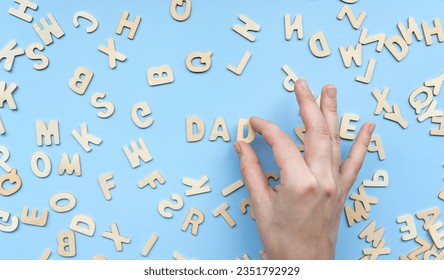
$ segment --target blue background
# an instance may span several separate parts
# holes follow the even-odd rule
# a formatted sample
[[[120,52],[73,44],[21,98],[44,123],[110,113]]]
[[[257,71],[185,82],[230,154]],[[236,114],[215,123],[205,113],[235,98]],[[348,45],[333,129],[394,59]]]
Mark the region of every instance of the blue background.
[[[24,206],[49,210],[48,224],[43,228],[22,224],[12,233],[0,232],[0,259],[38,259],[47,247],[52,250],[51,259],[58,259],[56,238],[59,232],[67,230],[72,217],[81,214],[92,216],[96,223],[96,234],[91,237],[76,233],[77,252],[76,259],[90,259],[95,255],[103,255],[111,259],[142,259],[140,252],[153,232],[160,237],[146,259],[170,259],[176,250],[188,258],[207,259],[234,259],[246,253],[253,259],[258,259],[262,246],[253,220],[239,211],[239,203],[249,195],[244,188],[224,198],[220,191],[241,178],[237,157],[233,149],[238,119],[255,115],[272,120],[298,141],[292,130],[302,124],[293,94],[286,91],[282,85],[285,74],[281,68],[283,64],[288,64],[298,76],[307,79],[316,95],[325,83],[333,83],[338,87],[339,113],[360,114],[359,127],[366,121],[375,122],[386,153],[386,160],[380,161],[375,153],[369,153],[352,192],[378,169],[387,170],[390,176],[389,188],[366,189],[368,194],[379,198],[379,203],[371,208],[368,219],[348,228],[343,214],[337,247],[337,259],[358,259],[370,244],[358,238],[358,234],[372,219],[385,229],[384,238],[392,253],[380,259],[396,259],[418,246],[414,241],[402,242],[396,217],[437,206],[441,208],[443,203],[436,195],[443,187],[443,138],[429,135],[429,130],[438,126],[427,121],[419,123],[407,97],[415,89],[443,72],[444,49],[434,35],[432,47],[414,39],[407,57],[398,63],[385,47],[381,53],[375,52],[375,43],[363,46],[363,66],[347,68],[343,66],[338,47],[354,45],[359,40],[360,30],[354,30],[346,18],[340,21],[336,17],[344,2],[338,1],[264,1],[214,1],[194,0],[191,17],[183,22],[174,21],[169,12],[170,1],[56,1],[38,0],[38,11],[28,10],[36,22],[51,12],[66,34],[42,51],[50,60],[49,68],[38,72],[31,67],[34,62],[22,56],[16,58],[12,72],[3,70],[4,61],[0,62],[0,80],[20,85],[13,95],[19,110],[11,111],[6,104],[0,111],[7,133],[0,136],[0,145],[6,146],[11,154],[8,164],[18,169],[23,181],[22,189],[10,197],[0,196],[0,208],[18,216]],[[418,24],[442,16],[444,4],[441,0],[419,1],[361,1],[351,6],[355,14],[365,11],[367,16],[362,26],[369,29],[369,34],[386,33],[388,37],[399,34],[397,23],[407,24],[407,18],[412,15]],[[8,14],[8,8],[19,6],[12,1],[0,1],[0,49],[14,38],[22,49],[35,42],[42,43],[31,24]],[[409,125],[407,129],[373,114],[377,103],[370,91],[390,87],[388,102],[392,105],[397,103]],[[61,144],[39,147],[36,142],[35,125],[36,120],[59,120]],[[153,157],[152,161],[132,169],[121,147],[143,137]],[[196,75],[185,68],[185,58],[191,51],[213,51],[211,70]],[[94,77],[86,93],[82,97],[69,90],[68,82],[79,65],[94,71]],[[175,83],[154,87],[147,85],[146,72],[151,67],[157,67],[164,64],[170,65],[175,75]],[[60,215],[49,208],[49,199],[58,192],[72,192],[77,198],[77,206],[71,211]],[[103,139],[103,143],[87,154],[70,133],[86,122],[90,133]],[[285,41],[284,18],[285,13],[303,15],[304,39]],[[261,25],[261,31],[255,34],[256,42],[252,43],[231,30],[231,25],[240,23],[239,14],[244,14]],[[42,150],[52,159],[52,173],[45,180],[34,176],[30,166],[31,155]],[[185,206],[170,219],[162,218],[157,211],[158,203],[173,193],[181,194],[185,201]],[[132,105],[145,100],[152,110],[153,125],[146,129],[137,128],[131,120]],[[185,121],[187,116],[199,116],[206,125],[205,138],[195,144],[186,142]],[[82,176],[56,174],[62,153],[81,154]],[[120,36],[114,32],[124,9],[130,12],[130,19],[141,15],[142,21],[133,41],[127,38],[127,30]],[[324,31],[332,52],[327,58],[320,59],[313,56],[308,47],[309,37],[319,31]],[[195,207],[205,212],[205,222],[200,226],[198,236],[179,230],[190,207]],[[91,95],[100,91],[107,93],[106,99],[114,103],[116,110],[110,119],[102,119],[97,116],[98,110],[90,104]],[[182,177],[197,179],[205,175],[209,177],[210,193],[185,197],[186,186],[182,184]],[[108,56],[98,51],[98,45],[106,45],[109,37],[115,40],[117,50],[128,57],[113,70],[108,67]],[[122,253],[116,251],[113,242],[100,236],[114,221],[118,224],[120,233],[131,238],[131,244],[124,244]],[[209,141],[210,130],[216,117],[224,117],[230,132],[231,142]],[[258,136],[253,144],[260,157],[266,171],[277,171],[269,147]],[[77,11],[87,11],[99,20],[99,28],[89,35],[85,30],[89,23],[80,19],[80,28],[73,27],[72,18]],[[137,183],[154,170],[160,170],[167,182],[154,189],[137,187]],[[97,177],[112,171],[116,185],[112,192],[112,201],[105,201]],[[230,203],[228,211],[238,225],[231,229],[222,218],[214,218],[211,212],[224,202]],[[364,74],[369,58],[376,58],[376,69],[370,84],[355,82],[355,76]],[[246,50],[253,54],[241,76],[235,75],[226,69],[227,65],[236,65]],[[429,241],[428,233],[421,230],[423,222],[416,220],[419,235]],[[343,141],[343,158],[347,153],[352,141]],[[435,98],[440,106],[442,94]]]

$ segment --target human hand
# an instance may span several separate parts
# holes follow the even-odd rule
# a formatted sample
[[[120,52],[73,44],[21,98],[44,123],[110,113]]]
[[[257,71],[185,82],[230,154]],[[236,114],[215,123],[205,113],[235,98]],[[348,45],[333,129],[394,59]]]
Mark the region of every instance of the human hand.
[[[343,163],[341,160],[336,91],[335,87],[331,85],[324,86],[321,93],[321,102],[319,108],[306,82],[300,78],[295,84],[295,91],[301,117],[306,129],[304,155],[302,156],[296,145],[288,135],[271,122],[255,117],[250,118],[251,125],[265,140],[271,146],[276,163],[280,171],[280,184],[274,188],[270,186],[256,154],[249,144],[239,141],[234,144],[240,161],[241,172],[251,197],[252,205],[255,215],[260,237],[266,254],[270,259],[334,259],[340,218],[345,199],[359,172],[363,163],[375,124],[368,122],[362,126],[351,148],[347,159]]]

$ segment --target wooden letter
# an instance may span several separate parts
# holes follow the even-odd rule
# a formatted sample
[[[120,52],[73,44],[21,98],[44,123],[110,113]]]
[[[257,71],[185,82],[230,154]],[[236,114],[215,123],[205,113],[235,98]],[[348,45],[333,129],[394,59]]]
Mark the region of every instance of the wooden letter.
[[[43,152],[37,152],[35,153],[34,153],[31,159],[31,168],[33,172],[37,177],[42,178],[46,178],[51,172],[52,166],[51,161],[47,154]],[[39,161],[40,159],[43,163],[43,172],[39,167]]]
[[[294,17],[293,23],[291,23],[291,19],[290,14],[286,13],[284,17],[285,31],[285,38],[288,42],[289,41],[291,40],[294,32],[296,32],[299,40],[303,39],[304,32],[303,27],[303,17],[299,14]]]
[[[191,232],[195,237],[198,233],[199,225],[203,223],[205,217],[203,212],[196,208],[191,208],[188,213],[182,225],[181,230],[185,232],[189,226],[190,224],[191,226]],[[192,219],[195,215],[196,219]]]
[[[439,93],[441,89],[441,87],[444,81],[444,71],[441,75],[433,79],[426,81],[424,84],[429,87],[434,87],[433,92],[433,93],[436,97]]]
[[[435,123],[440,125],[438,129],[431,129],[430,131],[430,135],[435,136],[444,136],[444,117],[436,117],[432,118],[432,123]],[[444,201],[444,198],[443,199]]]
[[[322,58],[329,56],[331,53],[329,45],[323,32],[321,31],[311,36],[309,40],[309,46],[311,51],[313,55],[317,57]],[[318,46],[318,45],[318,41],[321,48],[320,50]]]
[[[247,212],[247,208],[249,205],[250,209],[250,217],[254,220],[256,220],[253,210],[252,205],[251,207],[251,202],[250,198],[245,198],[245,199],[241,201],[240,205],[240,209],[241,213],[245,215]]]
[[[22,210],[21,215],[21,219],[22,223],[30,225],[33,225],[41,227],[45,226],[47,222],[49,212],[47,211],[49,210],[43,210],[40,217],[36,216],[38,215],[38,209],[34,209],[32,210],[30,216],[28,207],[24,207]]]
[[[186,20],[190,17],[191,13],[192,5],[191,0],[172,0],[170,6],[170,13],[173,19],[174,19],[181,22]],[[185,2],[185,9],[183,13],[181,14],[177,13],[177,7],[179,6],[183,6],[184,4]]]
[[[431,89],[429,87],[425,86],[421,86],[413,91],[410,95],[409,98],[409,102],[413,109],[414,108],[417,115],[419,115],[423,109],[431,104],[433,100],[433,93]],[[418,96],[424,93],[427,97],[423,100],[419,100]]]
[[[70,231],[61,231],[57,237],[58,249],[58,254],[63,257],[74,257],[76,254],[76,241],[74,232]]]
[[[222,190],[222,194],[223,196],[227,196],[244,186],[244,182],[241,180],[239,180]]]
[[[229,207],[228,203],[225,202],[213,211],[213,215],[216,219],[220,214],[230,227],[234,227],[236,224],[232,217],[231,217],[227,211],[227,210]]]
[[[263,250],[259,252],[259,254],[262,260],[269,260],[269,259],[264,250]]]
[[[359,115],[349,114],[347,114],[347,113],[342,116],[340,128],[340,136],[342,139],[353,140],[355,139],[355,135],[351,133],[348,132],[350,131],[355,131],[357,126],[351,125],[351,121],[356,122],[360,120]]]
[[[33,17],[25,12],[29,8],[35,11],[38,9],[38,5],[35,3],[28,0],[15,0],[13,1],[20,5],[17,9],[10,7],[8,10],[9,14],[10,14],[27,22],[31,22],[33,21]]]
[[[19,56],[25,54],[25,50],[21,48],[15,48],[17,44],[16,40],[12,40],[1,50],[0,51],[0,63],[4,58],[5,60],[4,69],[8,72],[12,70],[13,66],[16,56]]]
[[[60,144],[59,123],[57,120],[53,120],[49,121],[49,125],[47,127],[44,121],[40,120],[35,122],[36,131],[37,143],[38,146],[43,146],[43,138],[44,140],[44,144],[47,146],[51,146],[52,142],[51,137],[53,137],[55,146]]]
[[[171,83],[174,81],[174,74],[170,66],[166,65],[163,65],[157,68],[153,67],[148,70],[147,73],[148,84],[151,86],[155,86],[160,85]]]
[[[103,108],[106,110],[104,111],[100,111],[96,114],[101,118],[108,118],[114,114],[115,108],[114,104],[110,101],[98,102],[98,99],[104,99],[106,96],[106,94],[102,92],[98,92],[93,95],[92,96],[90,100],[91,104],[94,108]]]
[[[360,201],[364,207],[365,211],[369,212],[371,209],[371,204],[375,205],[376,204],[378,203],[378,199],[375,197],[369,196],[366,194],[364,185],[360,185],[358,188],[358,194],[354,194],[354,193],[350,195],[350,199],[352,199],[356,201]]]
[[[362,202],[356,201],[354,201],[354,208],[356,209],[352,209],[350,206],[346,205],[344,209],[345,209],[345,213],[347,221],[349,227],[353,226],[355,222],[360,222],[363,217],[366,221],[369,217],[368,213],[365,210],[364,206]]]
[[[366,72],[364,76],[356,76],[356,81],[361,82],[367,84],[371,82],[373,74],[375,69],[376,61],[373,57],[369,61]]]
[[[232,28],[233,30],[251,42],[253,42],[256,40],[255,36],[248,32],[250,31],[257,32],[261,29],[260,25],[256,23],[244,15],[240,15],[239,18],[245,25],[233,25]]]
[[[442,260],[444,256],[444,250],[442,250],[438,249],[436,245],[433,245],[432,248],[425,252],[424,251],[423,259],[426,260]],[[434,258],[431,258],[431,256],[434,256]]]
[[[384,116],[385,119],[388,119],[397,123],[404,129],[408,127],[408,123],[407,122],[402,116],[398,104],[394,104],[393,107],[392,113],[385,113]]]
[[[432,246],[430,243],[418,236],[418,237],[415,238],[415,242],[416,242],[421,245],[422,246],[420,246],[414,250],[413,250],[409,253],[407,257],[412,260],[419,260],[418,254],[419,255],[429,250]]]
[[[40,51],[43,51],[45,47],[41,44],[37,43],[34,43],[29,45],[26,49],[26,55],[29,59],[34,60],[39,60],[42,62],[33,64],[33,68],[37,70],[43,70],[47,68],[49,64],[49,60],[48,57],[42,54],[36,54],[35,51],[36,49]]]
[[[114,178],[112,173],[107,173],[98,177],[98,180],[101,188],[106,200],[108,200],[108,201],[112,199],[112,196],[110,190],[116,187],[116,184],[113,182],[107,182]]]
[[[379,91],[375,89],[372,91],[372,95],[376,98],[377,102],[378,102],[375,111],[374,115],[379,115],[382,111],[383,110],[387,112],[388,113],[392,113],[392,109],[390,105],[386,100],[389,92],[389,88],[385,87],[384,87],[381,93]]]
[[[83,18],[91,22],[91,26],[87,27],[86,29],[87,33],[91,33],[95,31],[98,27],[98,22],[96,18],[92,15],[89,13],[82,11],[80,11],[75,14],[73,18],[73,23],[76,28],[80,25],[78,20],[79,18]]]
[[[167,200],[162,200],[158,205],[158,211],[162,217],[166,218],[170,218],[174,216],[171,212],[167,212],[165,209],[169,208],[176,211],[180,210],[184,206],[184,202],[182,197],[180,195],[176,194],[172,194],[171,197],[176,203],[173,203]]]
[[[444,189],[440,191],[438,195],[438,198],[444,201]]]
[[[80,132],[76,130],[73,130],[72,133],[73,136],[78,142],[86,152],[90,152],[92,149],[89,144],[92,143],[95,145],[99,145],[102,143],[102,139],[88,133],[88,128],[86,123],[80,125]]]
[[[147,120],[142,120],[139,116],[139,110],[141,116],[144,117],[151,115],[151,110],[149,106],[146,102],[142,101],[135,104],[132,109],[132,119],[135,125],[140,128],[147,128],[153,124],[154,120],[151,116],[145,119]]]
[[[385,45],[390,52],[396,59],[397,61],[401,61],[407,56],[409,48],[408,45],[404,39],[400,36],[393,36],[391,37],[386,39],[385,44]],[[396,44],[399,48],[399,49],[394,45]]]
[[[6,211],[0,209],[0,231],[2,231],[8,233],[14,232],[18,227],[19,225],[19,218],[16,216],[12,216],[10,221],[11,223],[10,225],[6,225],[1,222],[2,221],[6,223],[7,223],[10,218],[10,213]]]
[[[366,242],[371,243],[374,248],[376,248],[382,240],[385,229],[381,227],[380,228],[376,230],[376,223],[377,222],[373,221],[367,225],[368,226],[364,228],[359,235],[359,238],[364,239],[362,238],[366,238]]]
[[[133,40],[138,29],[139,25],[141,21],[141,17],[140,16],[136,16],[133,22],[128,21],[129,13],[130,12],[125,11],[123,12],[116,30],[116,34],[121,35],[123,31],[124,27],[129,29],[128,38],[132,40]]]
[[[417,118],[419,122],[423,122],[425,120],[429,118],[439,117],[443,116],[444,112],[440,110],[436,110],[437,102],[436,100],[433,100],[430,104],[426,111]]]
[[[437,207],[432,207],[434,208],[427,209],[416,213],[416,217],[419,219],[423,220],[424,222],[423,226],[424,230],[429,230],[429,229],[435,222],[441,213],[441,210]]]
[[[4,171],[8,173],[11,172],[12,169],[10,165],[7,164],[7,162],[10,156],[10,152],[7,147],[3,146],[0,146],[0,167],[3,168]]]
[[[383,255],[392,253],[390,248],[384,248],[385,242],[385,240],[382,240],[375,248],[371,248],[363,249],[363,254],[365,255],[369,255],[369,260],[376,260],[379,255]]]
[[[154,189],[157,187],[156,181],[161,184],[165,184],[166,181],[162,174],[161,175],[160,171],[156,170],[142,180],[138,183],[138,187],[142,189],[148,185],[150,185],[151,188]]]
[[[230,138],[227,126],[226,127],[226,123],[223,117],[217,117],[215,121],[212,128],[209,140],[211,141],[215,141],[218,137],[220,137],[226,142],[230,141]]]
[[[413,33],[415,36],[417,41],[419,41],[423,40],[423,36],[421,31],[413,17],[409,17],[408,19],[407,30],[406,28],[402,23],[398,23],[398,25],[397,26],[402,36],[407,44],[410,45],[412,44],[412,38]]]
[[[128,146],[124,146],[123,149],[133,169],[139,166],[140,166],[140,159],[142,159],[142,161],[146,163],[152,160],[152,157],[142,138],[138,138],[139,145],[137,145],[136,141],[131,142],[130,145],[133,151],[131,152]]]
[[[343,5],[337,16],[338,19],[341,20],[345,17],[343,16],[347,16],[353,28],[357,30],[358,29],[359,29],[365,19],[367,13],[361,12],[357,19],[355,16],[349,5]]]
[[[351,46],[350,45],[347,49],[344,47],[339,47],[339,50],[345,67],[347,68],[351,67],[352,61],[359,67],[362,65],[362,44],[358,43],[357,43],[355,47]]]
[[[282,69],[286,74],[287,75],[284,80],[283,83],[284,88],[289,92],[294,92],[294,83],[299,79],[296,75],[291,69],[288,65],[284,64],[282,67]]]
[[[415,221],[412,215],[405,215],[403,216],[397,217],[396,221],[398,222],[396,223],[405,223],[405,226],[400,227],[400,231],[404,233],[405,232],[407,232],[407,234],[401,236],[402,241],[406,241],[414,239],[417,237],[417,231]]]
[[[94,235],[96,227],[95,222],[91,217],[84,215],[76,215],[72,220],[69,227],[72,230],[91,237]],[[87,227],[80,225],[81,224],[79,223],[87,225],[85,226]]]
[[[304,151],[305,147],[304,148],[305,135],[306,131],[305,126],[299,126],[294,129],[295,133],[302,143],[302,145],[297,145],[298,148],[300,152]]]
[[[189,54],[186,58],[186,66],[188,70],[194,73],[202,73],[208,71],[211,66],[212,61],[211,59],[212,51],[208,51],[206,52],[193,52]],[[193,65],[193,61],[199,59],[199,63],[202,65],[197,66]]]
[[[142,256],[146,257],[149,253],[154,245],[157,241],[158,239],[158,235],[154,233],[153,233],[142,250],[141,253]]]
[[[114,70],[117,66],[117,61],[118,61],[122,62],[126,60],[126,56],[116,51],[115,47],[115,43],[114,39],[109,38],[111,39],[108,39],[108,45],[107,47],[103,46],[98,46],[98,50],[108,55],[108,59],[109,67]]]
[[[115,246],[117,251],[119,252],[123,250],[123,248],[122,243],[129,244],[131,241],[131,239],[125,236],[120,235],[118,227],[116,223],[113,223],[111,226],[111,231],[109,232],[105,231],[102,235],[103,237],[114,241]]]
[[[10,172],[1,176],[0,177],[0,195],[7,196],[9,196],[17,192],[22,186],[22,181],[21,177],[17,174],[17,169],[13,168]],[[7,185],[13,185],[13,186],[7,189],[5,189],[4,185],[7,180],[10,183]]]
[[[0,81],[0,108],[3,108],[5,102],[6,102],[11,110],[16,110],[17,106],[14,99],[12,95],[14,92],[18,87],[18,85],[14,83],[11,83],[6,89],[6,82],[2,81]]]
[[[189,116],[187,117],[186,118],[186,133],[187,141],[190,142],[195,142],[199,141],[203,138],[205,131],[205,126],[203,121],[199,118],[197,117]]]
[[[437,248],[441,249],[444,248],[444,231],[438,232],[439,229],[443,226],[443,222],[439,221],[431,226],[430,225],[429,232],[431,237],[433,241]]]
[[[173,258],[176,260],[187,260],[187,258],[180,253],[176,251],[173,253]]]
[[[254,130],[251,126],[248,119],[239,119],[238,124],[237,137],[237,141],[243,141],[247,143],[249,143],[253,141],[255,137],[256,132]]]
[[[193,179],[187,178],[184,177],[182,181],[184,185],[191,187],[192,188],[184,192],[188,196],[196,195],[209,192],[211,191],[211,187],[207,185],[205,185],[208,181],[209,180],[207,176],[203,176],[203,177],[198,180],[198,181]]]
[[[371,138],[370,143],[368,147],[368,151],[371,152],[377,152],[378,154],[379,160],[381,160],[381,161],[385,159],[385,153],[380,136],[376,134],[373,134]]]
[[[367,28],[363,28],[360,35],[359,43],[363,45],[370,44],[370,43],[377,42],[376,49],[379,52],[381,52],[384,46],[384,43],[386,38],[386,34],[382,33],[380,33],[370,36],[368,36],[368,30]]]
[[[41,26],[40,26],[36,23],[32,24],[35,30],[45,45],[49,45],[53,43],[53,39],[52,36],[56,37],[58,39],[62,37],[65,33],[55,19],[52,14],[48,14],[49,21],[50,23],[44,18],[40,19]]]
[[[71,175],[75,172],[76,176],[78,177],[82,175],[82,171],[81,167],[80,156],[78,153],[75,153],[72,160],[70,160],[69,156],[67,153],[63,153],[61,158],[59,166],[58,173],[59,175],[63,175],[65,172],[69,175]]]
[[[62,193],[59,193],[53,196],[50,201],[50,206],[53,211],[60,213],[65,213],[70,211],[75,207],[76,203],[76,198],[73,194],[66,192]],[[58,203],[62,200],[66,200],[69,202],[65,205],[61,206]]]
[[[0,135],[2,135],[6,134],[6,130],[2,120],[0,116]]]
[[[428,22],[424,22],[422,23],[422,27],[425,39],[427,46],[429,46],[433,44],[432,37],[433,35],[437,35],[438,42],[440,42],[440,43],[444,41],[444,35],[441,23],[441,21],[438,17],[433,20],[434,26],[433,28],[429,27],[429,26]]]
[[[365,180],[363,181],[363,185],[366,187],[387,187],[389,184],[389,174],[384,170],[377,170],[373,175],[373,179],[371,180]]]
[[[80,95],[83,95],[86,91],[93,77],[94,73],[91,71],[83,67],[78,67],[75,71],[73,77],[70,79],[69,84],[70,89],[74,92]]]
[[[228,65],[227,68],[229,70],[237,75],[241,75],[248,62],[251,57],[251,53],[248,51],[246,51],[241,59],[241,60],[237,66]]]

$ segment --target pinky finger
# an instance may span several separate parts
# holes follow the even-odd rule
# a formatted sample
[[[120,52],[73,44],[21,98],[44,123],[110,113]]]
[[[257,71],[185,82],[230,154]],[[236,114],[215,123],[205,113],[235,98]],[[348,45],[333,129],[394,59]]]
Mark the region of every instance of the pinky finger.
[[[371,138],[371,136],[375,128],[375,124],[370,122],[366,122],[361,128],[350,150],[349,154],[347,158],[343,163],[340,170],[340,176],[343,187],[346,194],[355,181],[358,175],[364,161]]]

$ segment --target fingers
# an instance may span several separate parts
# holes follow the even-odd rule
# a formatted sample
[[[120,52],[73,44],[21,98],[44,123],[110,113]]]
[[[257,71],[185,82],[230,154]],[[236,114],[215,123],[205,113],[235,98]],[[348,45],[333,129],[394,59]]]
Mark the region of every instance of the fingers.
[[[343,163],[340,169],[340,175],[342,184],[344,188],[346,194],[355,181],[364,161],[370,141],[371,137],[375,127],[375,123],[367,122],[360,129],[355,141],[352,146],[347,159]]]
[[[321,94],[321,99],[320,108],[326,122],[330,135],[331,148],[332,156],[332,167],[336,175],[339,171],[339,167],[341,163],[340,146],[339,126],[338,122],[337,103],[337,93],[336,88],[332,85],[327,85],[323,87]]]
[[[301,117],[306,129],[305,146],[305,153],[304,157],[307,163],[310,168],[318,178],[322,178],[323,174],[331,173],[331,163],[332,157],[331,153],[330,132],[324,117],[316,103],[312,93],[311,93],[305,80],[300,79],[295,82],[295,89],[297,100],[299,104]]]
[[[266,120],[261,119],[257,117],[253,117],[250,119],[250,123],[253,129],[263,136],[264,140],[271,146],[276,163],[279,168],[284,172],[290,170],[294,173],[306,168],[306,165],[302,156],[299,150],[290,137],[277,126],[271,122]]]
[[[257,156],[253,149],[246,143],[241,141],[237,141],[234,145],[236,151],[239,157],[241,173],[244,179],[244,181],[250,194],[252,199],[259,204],[263,202],[269,198],[270,188],[265,174],[260,164]]]

